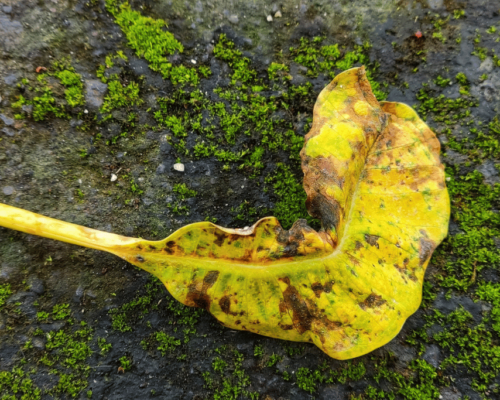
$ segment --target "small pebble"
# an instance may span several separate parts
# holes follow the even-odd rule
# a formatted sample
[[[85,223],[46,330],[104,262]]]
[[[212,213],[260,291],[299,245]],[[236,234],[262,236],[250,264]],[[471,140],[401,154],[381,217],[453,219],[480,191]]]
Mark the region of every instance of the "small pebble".
[[[267,21],[270,22],[274,21],[273,20],[273,17],[270,15],[267,16]]]
[[[193,59],[192,58],[191,63],[196,64],[196,61]]]
[[[112,173],[110,181],[113,182],[117,180],[117,175],[113,174]]]
[[[274,16],[276,18],[281,18],[282,16],[281,12],[279,11],[277,11]]]
[[[3,122],[5,125],[9,126],[13,125],[15,121],[11,118],[3,114],[0,114],[0,118]]]
[[[236,25],[237,23],[238,25],[239,19],[237,15],[236,15],[232,15],[228,17],[229,22]]]
[[[173,165],[174,170],[181,172],[184,172],[185,168],[184,164],[181,163],[177,163]]]
[[[4,186],[2,190],[3,194],[9,196],[13,194],[14,192],[14,188],[11,186]]]

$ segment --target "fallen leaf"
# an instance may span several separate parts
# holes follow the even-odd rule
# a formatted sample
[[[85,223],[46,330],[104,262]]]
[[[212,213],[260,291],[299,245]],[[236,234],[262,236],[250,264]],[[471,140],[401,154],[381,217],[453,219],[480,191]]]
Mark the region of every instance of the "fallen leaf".
[[[0,225],[19,230],[113,253],[158,277],[177,300],[189,306],[204,308],[227,327],[292,341],[312,342],[334,359],[348,359],[363,355],[387,343],[397,335],[406,320],[420,306],[425,270],[433,251],[447,234],[450,209],[443,168],[439,158],[440,145],[434,134],[410,107],[401,103],[378,102],[372,92],[363,68],[353,68],[338,75],[320,94],[314,108],[313,124],[301,153],[308,212],[322,221],[322,229],[316,232],[303,220],[297,221],[289,231],[284,230],[274,217],[264,218],[247,229],[226,229],[208,222],[200,222],[183,227],[164,240],[154,241],[124,237],[48,218],[26,211],[0,204]]]

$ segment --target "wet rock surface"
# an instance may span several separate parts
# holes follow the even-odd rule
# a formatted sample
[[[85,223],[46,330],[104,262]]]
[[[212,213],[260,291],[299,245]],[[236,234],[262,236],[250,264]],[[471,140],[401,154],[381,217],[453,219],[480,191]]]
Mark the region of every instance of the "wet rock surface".
[[[494,2],[423,1],[419,2],[317,1],[313,3],[287,0],[280,3],[204,1],[131,1],[132,9],[167,22],[169,30],[185,49],[167,58],[173,66],[210,67],[211,75],[184,89],[189,94],[198,89],[211,101],[230,106],[216,91],[232,89],[233,67],[214,54],[221,32],[228,36],[262,82],[268,82],[271,62],[287,64],[288,71],[266,89],[253,89],[267,99],[276,99],[276,109],[264,118],[279,121],[301,138],[310,127],[314,100],[330,79],[329,70],[316,74],[290,54],[290,47],[298,48],[301,38],[325,37],[325,43],[338,45],[343,54],[369,41],[368,61],[379,64],[374,77],[389,100],[404,102],[429,115],[427,121],[439,136],[454,201],[450,234],[462,244],[456,249],[449,240],[438,249],[428,273],[422,308],[409,318],[402,331],[389,344],[368,355],[352,361],[331,360],[313,345],[280,341],[220,326],[207,312],[178,306],[165,288],[146,273],[109,254],[0,228],[0,368],[12,381],[0,389],[0,394],[28,398],[161,399],[359,399],[383,398],[383,392],[396,398],[461,399],[497,398],[500,383],[498,367],[488,362],[500,339],[490,317],[499,306],[483,285],[498,284],[500,233],[497,199],[490,200],[482,209],[491,213],[483,219],[468,213],[474,204],[469,199],[487,196],[499,182],[498,128],[494,123],[500,112],[499,11]],[[136,54],[102,1],[4,0],[0,8],[0,201],[59,219],[119,234],[159,240],[185,224],[208,219],[229,227],[243,227],[277,211],[280,198],[265,178],[274,174],[284,164],[292,167],[300,187],[300,166],[287,149],[263,154],[260,167],[194,155],[194,146],[208,139],[193,128],[182,139],[191,153],[180,151],[174,125],[159,128],[155,114],[177,90],[171,80],[152,70],[142,54]],[[21,98],[44,93],[33,91],[39,76],[66,58],[79,76],[84,98],[78,106],[68,107],[65,87],[55,75],[45,78],[58,106],[65,107],[67,115],[40,117],[36,103],[14,107]],[[141,102],[126,104],[108,113],[103,108],[115,74],[123,87],[137,82]],[[236,153],[263,145],[261,131],[239,132],[230,150]],[[466,196],[455,188],[462,177],[488,185]],[[289,88],[310,85],[309,95],[290,100],[283,97],[283,81]],[[440,94],[451,100],[464,99],[476,105],[441,108]],[[179,115],[197,102],[190,97],[178,108],[167,109],[167,115]],[[221,124],[202,109],[197,111],[204,127]],[[25,378],[32,381],[24,392],[11,393],[9,387]],[[198,193],[193,197],[180,199],[179,183]],[[480,250],[463,263],[458,258],[480,242]],[[487,380],[477,374],[476,361],[466,364],[469,356],[481,361],[480,370],[489,374]],[[462,224],[472,219],[479,228],[476,236],[467,236],[475,226]],[[465,114],[459,119],[445,119],[454,112]],[[22,378],[11,371],[20,367],[26,375]],[[128,61],[116,55],[122,50]],[[452,356],[463,361],[453,365]]]

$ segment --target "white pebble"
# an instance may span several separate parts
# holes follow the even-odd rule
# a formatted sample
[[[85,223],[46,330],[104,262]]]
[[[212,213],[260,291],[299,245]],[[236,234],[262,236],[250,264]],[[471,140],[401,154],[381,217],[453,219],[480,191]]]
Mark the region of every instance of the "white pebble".
[[[173,165],[174,170],[181,172],[184,172],[185,168],[184,164],[181,163],[177,163]]]
[[[196,60],[193,59],[192,58],[191,63],[196,64]]]
[[[279,10],[275,13],[274,17],[277,18],[281,18],[282,16],[281,12]]]
[[[112,174],[111,177],[110,181],[112,182],[116,181],[118,177],[116,176],[118,175]]]
[[[270,22],[274,21],[273,20],[272,16],[270,15],[267,16],[267,21]]]

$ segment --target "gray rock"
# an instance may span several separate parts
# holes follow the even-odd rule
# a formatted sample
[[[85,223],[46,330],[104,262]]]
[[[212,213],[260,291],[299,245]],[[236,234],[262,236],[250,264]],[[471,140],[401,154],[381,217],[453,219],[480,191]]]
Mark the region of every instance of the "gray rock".
[[[13,20],[9,17],[5,15],[0,15],[0,48],[7,52],[12,52],[17,50],[22,38],[24,30],[21,23],[19,21]]]
[[[18,272],[16,268],[6,263],[2,263],[0,269],[0,281],[8,281],[17,275]]]
[[[102,105],[105,94],[107,90],[107,85],[99,80],[85,80],[85,87],[86,91],[85,96],[86,104],[91,110],[95,110],[99,109]]]
[[[35,276],[30,276],[27,281],[27,284],[31,291],[39,295],[43,294],[45,289],[44,286],[43,281]]]
[[[239,19],[237,15],[231,15],[227,17],[228,21],[233,24],[235,25],[239,23]]]
[[[441,353],[440,349],[437,345],[433,344],[432,345],[426,346],[426,350],[422,358],[435,368],[438,368],[440,364],[441,358]]]
[[[446,154],[444,158],[447,163],[454,165],[462,165],[469,160],[467,155],[464,155],[450,149],[447,149]]]
[[[2,11],[6,14],[10,14],[12,11],[12,6],[8,5],[2,7]]]
[[[26,105],[26,104],[21,107],[22,111],[26,112],[27,114],[31,114],[33,109],[33,106],[31,105]]]
[[[454,388],[445,388],[441,390],[440,395],[440,399],[443,400],[460,400],[462,397],[462,395],[459,391]]]
[[[480,166],[476,169],[485,177],[484,181],[489,184],[491,184],[500,183],[499,172],[497,168],[495,167],[495,163],[491,160],[487,160]]]
[[[66,323],[63,321],[59,321],[51,324],[41,324],[40,327],[44,332],[57,331],[61,329],[65,326]]]
[[[6,134],[8,136],[13,137],[15,135],[15,131],[7,127],[5,127],[0,131]]]
[[[3,194],[9,196],[13,194],[14,192],[14,188],[11,186],[6,186],[2,188],[2,190]]]
[[[443,8],[444,4],[444,0],[428,0],[428,4],[429,8],[430,8],[434,10],[438,9]]]
[[[15,120],[9,117],[4,114],[0,114],[0,118],[4,123],[5,125],[10,126],[14,124]]]
[[[29,292],[18,292],[12,295],[7,299],[7,303],[10,304],[14,303],[21,302],[28,298],[32,298],[36,297],[36,294]]]
[[[342,400],[346,398],[346,394],[345,390],[343,386],[337,385],[339,386],[328,387],[324,388],[321,392],[319,396],[319,400]]]
[[[166,168],[164,164],[160,164],[157,168],[156,170],[156,174],[161,174],[165,173]]]
[[[97,296],[92,290],[88,290],[86,293],[86,296],[92,299],[98,298],[97,297]]]
[[[80,301],[82,297],[84,292],[84,289],[81,285],[76,289],[75,294],[73,297],[73,301],[77,303],[80,302]]]
[[[18,79],[18,73],[12,73],[14,74],[7,75],[4,77],[4,81],[8,86],[12,86],[16,84],[16,82]]]
[[[450,299],[446,299],[444,292],[440,292],[437,297],[432,306],[437,309],[443,313],[448,314],[453,311],[460,308],[460,305],[471,314],[474,319],[478,322],[481,320],[482,316],[481,303],[476,303],[470,298],[466,296],[459,296],[453,295]]]
[[[35,349],[41,350],[45,349],[45,340],[41,338],[37,337],[36,337],[32,339],[32,344]]]
[[[484,72],[490,72],[492,71],[494,66],[493,61],[491,57],[487,57],[481,64],[479,68],[479,71]]]

